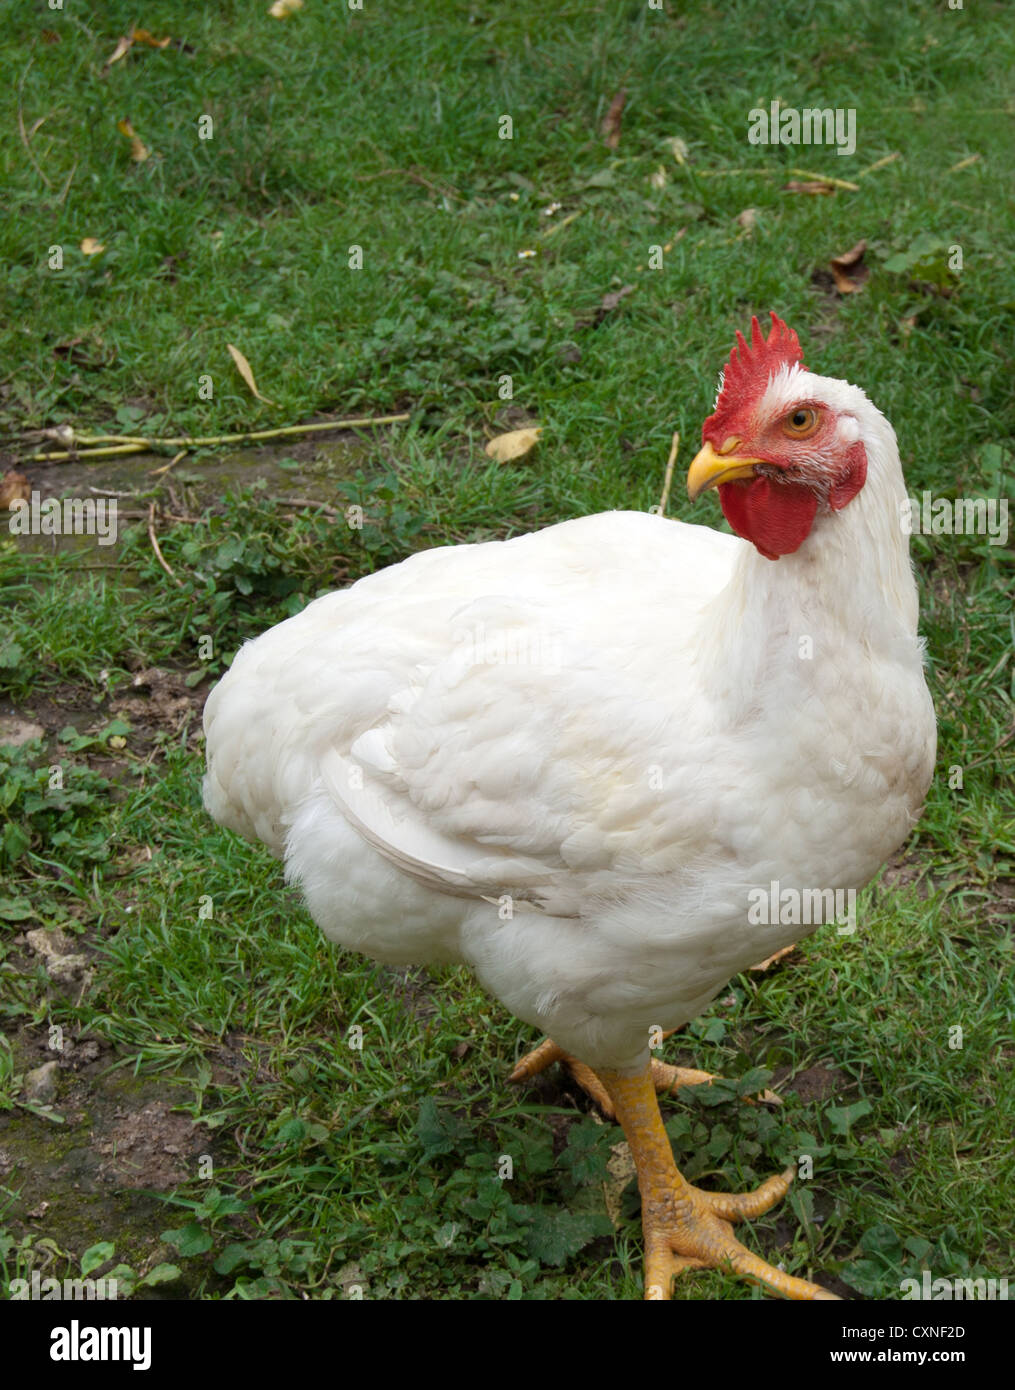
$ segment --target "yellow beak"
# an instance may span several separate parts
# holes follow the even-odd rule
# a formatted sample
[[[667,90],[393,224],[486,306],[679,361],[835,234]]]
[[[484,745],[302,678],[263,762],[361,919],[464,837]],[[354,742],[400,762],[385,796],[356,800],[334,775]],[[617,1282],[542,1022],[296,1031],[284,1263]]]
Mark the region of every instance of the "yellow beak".
[[[746,479],[754,476],[754,466],[763,460],[736,455],[735,448],[738,441],[732,441],[723,446],[728,452],[717,453],[710,443],[706,443],[695,457],[688,472],[686,483],[689,497],[692,502],[703,492],[724,483],[740,479]]]

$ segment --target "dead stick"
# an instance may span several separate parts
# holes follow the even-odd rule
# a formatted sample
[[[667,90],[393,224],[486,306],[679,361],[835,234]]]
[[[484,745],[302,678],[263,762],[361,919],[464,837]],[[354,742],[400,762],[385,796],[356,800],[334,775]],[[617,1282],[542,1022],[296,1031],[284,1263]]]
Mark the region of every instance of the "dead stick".
[[[165,559],[159,546],[154,527],[155,509],[155,504],[151,502],[148,514],[148,535],[154,553],[159,564],[178,587],[184,587],[182,582],[176,575]]]
[[[367,427],[402,422],[411,418],[409,412],[394,415],[312,423],[265,430],[217,436],[197,437],[144,437],[105,435],[79,435],[76,442],[87,444],[114,445],[118,447],[95,450],[75,450],[33,455],[32,461],[57,461],[74,457],[95,456],[99,453],[118,453],[137,452],[162,447],[185,448],[204,447],[301,434]]]
[[[184,449],[178,452],[169,463],[148,471],[150,476],[158,476],[166,473],[185,457],[188,451]]]
[[[658,511],[660,516],[664,516],[666,511],[679,444],[679,433],[675,432],[672,439],[671,448],[665,472],[663,489]]]
[[[823,174],[794,167],[788,171],[796,176],[822,182],[847,191],[860,191],[858,184]]]
[[[81,450],[73,450],[31,455],[23,461],[30,463],[40,461],[63,461],[91,457],[108,457],[118,455],[138,454],[148,451],[149,447],[144,444],[136,443],[132,444]]]
[[[878,160],[861,171],[856,176],[857,179],[863,178],[869,174],[882,168],[893,162],[901,157],[901,151],[895,151]]]
[[[78,161],[76,159],[64,184],[62,191],[56,201],[55,207],[59,208],[63,205],[77,169],[78,165]]]

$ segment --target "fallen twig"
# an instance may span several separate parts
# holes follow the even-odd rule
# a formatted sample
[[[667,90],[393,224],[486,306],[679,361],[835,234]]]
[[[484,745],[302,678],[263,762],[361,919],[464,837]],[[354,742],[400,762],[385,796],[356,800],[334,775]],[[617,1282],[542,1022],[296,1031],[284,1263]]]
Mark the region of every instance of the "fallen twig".
[[[779,168],[762,166],[757,168],[736,168],[696,169],[696,177],[756,176],[770,177],[776,175],[783,175],[786,170]]]
[[[63,205],[77,169],[79,161],[75,160],[65,182],[62,190],[55,203],[55,207],[59,208]]]
[[[32,455],[30,461],[62,461],[73,458],[151,451],[161,448],[191,449],[304,434],[374,426],[407,421],[411,418],[409,412],[391,415],[312,423],[225,435],[198,437],[151,437],[112,435],[73,435],[74,444],[102,445],[98,448],[77,449]]]
[[[583,210],[580,209],[572,212],[559,221],[551,224],[540,234],[540,239],[546,239],[558,232],[581,216]]]
[[[674,432],[672,440],[671,448],[666,467],[664,479],[664,484],[658,511],[659,516],[665,516],[679,444],[679,432]]]
[[[817,173],[799,168],[791,168],[788,172],[799,177],[824,183],[848,191],[859,191],[859,185],[855,183],[824,174]]]
[[[872,164],[862,170],[856,176],[858,180],[892,163],[901,157],[901,151],[895,151],[881,158]]]
[[[149,470],[149,476],[158,476],[167,472],[186,456],[188,450],[182,448],[173,458],[170,462],[155,469]]]
[[[106,487],[96,487],[89,484],[88,491],[94,494],[109,497],[138,499],[141,495],[135,491],[127,491],[117,490]]]
[[[148,521],[148,535],[154,553],[159,564],[178,587],[184,587],[182,582],[176,575],[165,559],[159,546],[155,531],[154,521],[155,517],[155,505],[153,501],[149,506]]]
[[[25,462],[62,461],[92,457],[107,457],[116,455],[133,454],[145,452],[148,446],[139,444],[130,444],[113,447],[105,447],[93,449],[61,451],[56,453],[31,455]]]

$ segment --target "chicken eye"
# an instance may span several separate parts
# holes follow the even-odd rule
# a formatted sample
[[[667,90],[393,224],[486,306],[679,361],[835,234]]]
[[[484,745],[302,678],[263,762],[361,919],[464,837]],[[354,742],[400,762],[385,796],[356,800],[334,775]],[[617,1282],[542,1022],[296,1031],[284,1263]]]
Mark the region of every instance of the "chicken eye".
[[[785,434],[796,439],[804,438],[814,433],[820,422],[820,415],[818,411],[812,408],[802,407],[795,410],[784,419],[782,428]]]

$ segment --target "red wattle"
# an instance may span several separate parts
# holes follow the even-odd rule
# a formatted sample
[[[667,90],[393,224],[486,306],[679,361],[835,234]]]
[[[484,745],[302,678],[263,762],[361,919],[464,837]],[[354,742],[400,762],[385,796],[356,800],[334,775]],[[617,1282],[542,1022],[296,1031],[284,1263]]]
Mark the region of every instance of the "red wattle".
[[[841,510],[856,496],[864,485],[867,473],[867,459],[865,447],[862,441],[857,441],[846,452],[847,468],[832,487],[829,494],[829,504],[835,510]]]
[[[718,491],[723,512],[735,533],[754,544],[761,554],[773,560],[797,550],[809,534],[817,511],[818,500],[811,488],[795,483],[773,483],[765,476],[757,476],[751,481],[720,484]]]

